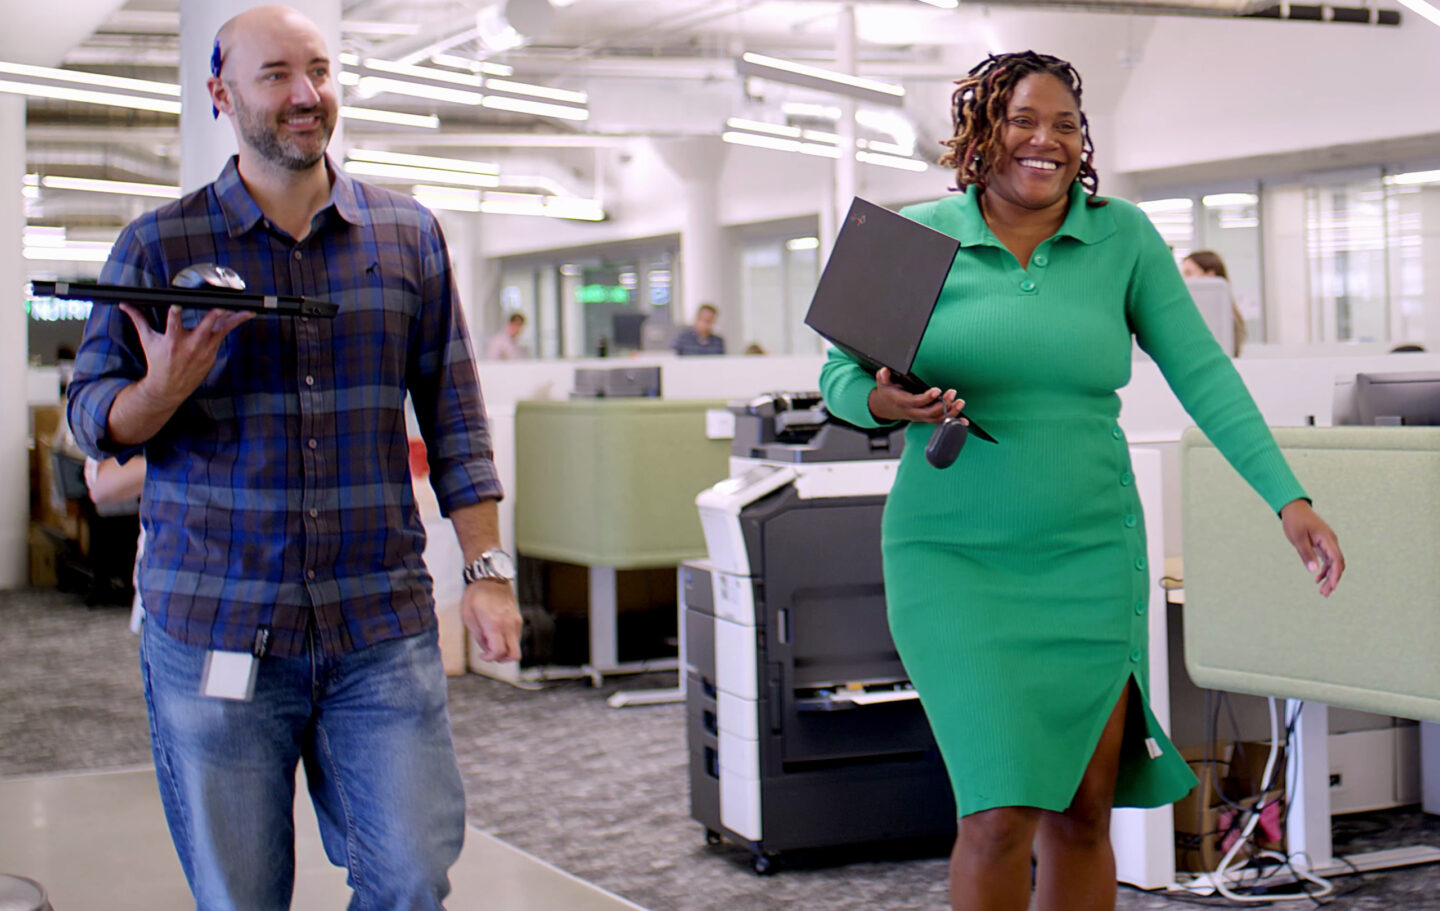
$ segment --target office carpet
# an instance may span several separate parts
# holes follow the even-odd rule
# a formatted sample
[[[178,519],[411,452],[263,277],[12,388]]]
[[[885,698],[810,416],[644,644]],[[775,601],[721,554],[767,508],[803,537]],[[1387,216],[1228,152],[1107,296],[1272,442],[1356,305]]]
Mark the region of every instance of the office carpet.
[[[688,818],[683,717],[680,705],[609,709],[603,697],[615,689],[669,683],[664,677],[610,680],[600,691],[581,683],[557,683],[532,693],[474,675],[451,680],[452,721],[471,823],[547,861],[655,911],[762,911],[797,908],[815,911],[945,911],[945,860],[856,855],[810,858],[804,866],[761,878],[750,872],[745,851],[705,846],[702,829]],[[48,591],[0,592],[0,776],[114,767],[149,762],[148,735],[132,636],[123,609],[86,609],[76,597]],[[1326,906],[1347,911],[1440,911],[1439,864],[1335,879],[1342,894]],[[1420,842],[1440,845],[1440,819],[1406,810],[1336,818],[1336,851],[1355,852]],[[1152,911],[1193,908],[1196,901],[1121,888],[1119,911]],[[1311,902],[1286,903],[1300,909]]]

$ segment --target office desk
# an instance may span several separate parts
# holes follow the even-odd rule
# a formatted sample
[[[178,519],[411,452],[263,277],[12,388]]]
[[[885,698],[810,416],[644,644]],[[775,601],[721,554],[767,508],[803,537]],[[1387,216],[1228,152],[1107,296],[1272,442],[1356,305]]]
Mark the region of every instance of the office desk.
[[[675,668],[675,660],[621,663],[616,655],[616,575],[617,570],[669,567],[706,555],[705,541],[694,502],[697,493],[727,476],[730,441],[707,438],[705,412],[725,405],[719,400],[614,399],[518,402],[515,415],[516,481],[514,492],[516,550],[524,556],[583,565],[589,569],[590,662],[584,669],[594,680],[607,673]]]
[[[1305,699],[1297,727],[1298,783],[1292,794],[1288,850],[1320,874],[1342,872],[1345,865],[1331,862],[1327,704],[1429,721],[1440,720],[1440,494],[1440,429],[1373,427],[1275,429],[1276,439],[1319,511],[1336,531],[1348,560],[1345,578],[1330,599],[1323,599],[1282,534],[1277,519],[1197,430],[1187,431],[1182,441],[1186,605],[1185,650],[1189,673],[1200,686],[1288,698],[1293,713]],[[1440,860],[1440,850],[1416,846],[1373,859],[1349,858],[1362,869]],[[1428,781],[1437,776],[1433,728],[1426,731]]]

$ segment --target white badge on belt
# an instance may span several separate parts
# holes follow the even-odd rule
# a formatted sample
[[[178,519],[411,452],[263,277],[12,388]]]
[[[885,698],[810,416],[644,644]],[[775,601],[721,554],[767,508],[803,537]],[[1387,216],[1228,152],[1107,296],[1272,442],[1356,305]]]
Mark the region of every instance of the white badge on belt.
[[[269,631],[265,626],[257,630],[253,652],[211,650],[207,653],[201,680],[201,694],[206,697],[248,702],[253,697],[259,664],[258,659],[268,651]]]

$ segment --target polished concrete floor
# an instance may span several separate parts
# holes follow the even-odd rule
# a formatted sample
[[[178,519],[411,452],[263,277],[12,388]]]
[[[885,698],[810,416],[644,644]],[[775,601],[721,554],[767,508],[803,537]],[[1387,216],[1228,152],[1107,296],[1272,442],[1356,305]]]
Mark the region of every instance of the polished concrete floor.
[[[194,905],[170,841],[151,767],[102,772],[70,773],[0,779],[0,871],[23,875],[44,885],[56,910],[154,911],[158,909],[179,909]],[[638,906],[592,886],[472,827],[468,830],[462,858],[451,870],[453,892],[446,905],[452,911],[640,911]],[[321,845],[316,821],[302,782],[296,806],[296,882],[292,907],[309,911],[342,911],[350,898],[344,871],[330,864]]]

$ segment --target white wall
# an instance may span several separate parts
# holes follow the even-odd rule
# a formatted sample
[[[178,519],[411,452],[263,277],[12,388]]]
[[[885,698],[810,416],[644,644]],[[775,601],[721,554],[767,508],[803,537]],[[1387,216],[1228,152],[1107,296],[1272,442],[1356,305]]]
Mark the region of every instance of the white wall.
[[[1429,101],[1430,90],[1440,83],[1440,28],[1405,10],[1398,28],[1286,21],[1159,18],[1117,108],[1117,163],[1122,171],[1140,171],[1440,132],[1440,105]]]

